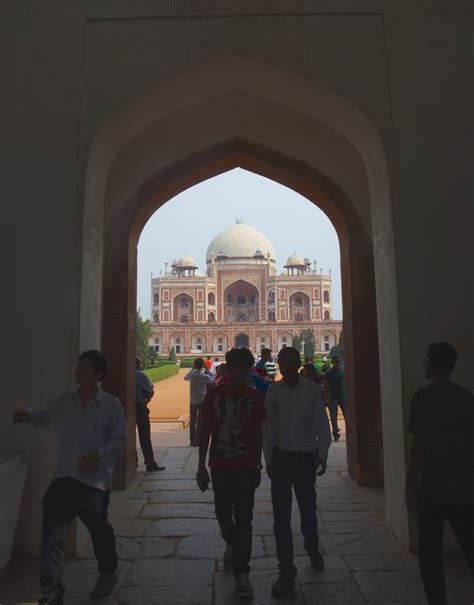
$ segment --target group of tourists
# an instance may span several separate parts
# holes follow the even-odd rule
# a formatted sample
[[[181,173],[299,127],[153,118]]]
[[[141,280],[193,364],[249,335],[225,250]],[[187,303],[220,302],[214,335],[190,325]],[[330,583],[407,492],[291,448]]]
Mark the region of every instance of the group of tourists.
[[[314,569],[324,569],[324,561],[320,551],[316,510],[316,473],[324,475],[331,438],[328,419],[320,392],[316,385],[300,376],[300,354],[296,349],[289,347],[281,350],[278,356],[278,363],[283,379],[269,386],[265,394],[251,384],[256,360],[247,348],[231,349],[226,355],[228,380],[207,392],[200,414],[199,464],[196,480],[200,489],[206,490],[212,478],[216,516],[226,543],[223,567],[232,569],[235,577],[237,597],[249,598],[254,594],[249,578],[252,541],[252,522],[255,490],[260,486],[263,450],[267,473],[270,478],[276,548],[280,575],[271,590],[274,599],[290,595],[295,591],[296,568],[293,558],[293,545],[291,525],[291,502],[294,489],[300,512],[304,545]],[[208,448],[211,477],[206,467]]]
[[[279,351],[278,364],[282,379],[271,384],[255,368],[255,359],[247,348],[229,350],[218,384],[207,389],[199,411],[199,436],[193,433],[192,442],[199,442],[199,460],[196,478],[199,489],[205,492],[212,480],[216,516],[226,545],[223,557],[224,567],[234,572],[238,597],[249,598],[254,593],[249,578],[252,547],[252,522],[255,490],[260,486],[263,454],[267,473],[270,478],[275,537],[279,574],[271,589],[274,599],[294,593],[297,569],[294,562],[291,517],[293,491],[299,507],[304,546],[314,570],[324,569],[324,560],[320,551],[316,510],[316,476],[326,472],[331,433],[324,402],[336,401],[345,414],[343,392],[331,390],[330,372],[340,378],[341,360],[333,359],[333,367],[326,371],[324,381],[306,364],[300,374],[300,353],[290,346]],[[114,531],[107,518],[114,462],[127,446],[126,419],[121,401],[99,388],[107,370],[106,358],[99,351],[91,350],[80,354],[75,374],[77,389],[60,394],[49,402],[44,409],[22,408],[14,413],[13,422],[27,422],[41,429],[56,423],[59,427],[58,464],[42,502],[42,536],[40,570],[41,604],[62,605],[64,592],[63,577],[65,539],[68,526],[78,516],[90,532],[99,574],[90,597],[97,599],[111,595],[115,585],[118,559]],[[408,510],[417,513],[420,569],[429,605],[447,605],[443,566],[443,524],[448,519],[474,575],[474,441],[471,434],[474,423],[474,399],[470,391],[452,382],[450,376],[456,364],[456,351],[449,343],[434,343],[428,349],[424,360],[426,376],[431,383],[414,393],[410,409],[410,431],[413,435],[406,480],[406,501]],[[143,378],[137,360],[137,423],[147,471],[154,472],[161,470],[154,459],[150,441],[148,413],[146,408],[154,387]],[[211,371],[196,360],[192,372],[208,376]],[[266,389],[255,387],[254,376],[266,383]],[[202,378],[206,388],[217,381]]]

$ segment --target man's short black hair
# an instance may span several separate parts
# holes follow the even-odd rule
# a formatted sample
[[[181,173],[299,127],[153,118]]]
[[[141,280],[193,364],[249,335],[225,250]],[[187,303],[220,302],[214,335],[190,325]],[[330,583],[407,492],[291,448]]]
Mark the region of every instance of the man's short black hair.
[[[437,342],[429,345],[426,355],[432,369],[441,374],[450,374],[453,370],[457,361],[457,353],[454,347],[450,344],[446,342]]]
[[[301,366],[301,358],[300,353],[296,348],[292,347],[285,347],[280,350],[278,354],[278,358],[279,360],[285,357],[292,357],[296,360],[298,360],[298,361]]]
[[[263,348],[262,350],[261,348],[261,355],[263,356],[265,354],[271,354],[271,349],[267,348]]]
[[[194,366],[198,369],[202,369],[204,366],[204,362],[203,358],[199,357],[194,360]]]
[[[238,366],[245,366],[249,368],[255,364],[255,359],[249,348],[233,348],[226,352],[225,357],[227,367]]]
[[[337,361],[340,361],[340,356],[336,355],[332,357],[332,361],[333,363]]]
[[[90,350],[80,353],[79,360],[88,360],[96,372],[101,373],[101,380],[105,377],[107,370],[107,362],[106,358],[100,351],[96,350]]]

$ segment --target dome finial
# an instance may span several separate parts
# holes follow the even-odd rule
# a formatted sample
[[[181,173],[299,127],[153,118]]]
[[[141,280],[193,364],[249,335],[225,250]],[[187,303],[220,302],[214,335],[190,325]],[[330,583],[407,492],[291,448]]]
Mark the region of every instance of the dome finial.
[[[235,223],[238,224],[244,224],[244,221],[242,217],[240,217],[236,216],[235,219]]]

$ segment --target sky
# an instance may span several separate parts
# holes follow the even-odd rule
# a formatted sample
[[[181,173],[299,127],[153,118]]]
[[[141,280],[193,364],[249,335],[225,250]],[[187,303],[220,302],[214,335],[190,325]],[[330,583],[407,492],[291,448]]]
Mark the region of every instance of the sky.
[[[155,278],[164,270],[164,264],[185,255],[193,256],[201,273],[205,273],[205,256],[208,245],[214,237],[238,219],[264,233],[275,247],[277,272],[282,270],[288,256],[294,253],[317,261],[318,272],[322,267],[324,273],[332,270],[333,319],[342,319],[342,312],[339,241],[335,229],[325,214],[305,197],[273,181],[242,169],[236,168],[190,188],[171,199],[153,215],[143,229],[138,246],[138,306],[144,318],[151,318],[150,299],[150,286],[151,272]]]

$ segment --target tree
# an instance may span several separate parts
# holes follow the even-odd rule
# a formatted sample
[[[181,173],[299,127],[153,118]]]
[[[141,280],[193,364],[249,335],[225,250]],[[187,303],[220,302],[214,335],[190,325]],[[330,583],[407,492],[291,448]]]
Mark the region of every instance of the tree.
[[[300,339],[302,341],[304,341],[304,349],[303,353],[305,358],[313,358],[315,354],[316,348],[316,344],[314,331],[310,329],[306,329],[301,332]]]
[[[341,331],[338,344],[331,348],[330,353],[330,357],[337,356],[344,357],[344,341],[343,330],[341,330]]]
[[[171,361],[176,361],[176,355],[175,348],[176,347],[172,346],[169,352],[168,360]]]
[[[140,308],[137,312],[136,325],[136,354],[141,360],[144,367],[148,367],[150,365],[149,348],[149,340],[153,333],[153,329],[150,320],[145,320],[141,317]]]
[[[302,344],[301,338],[299,335],[295,335],[292,339],[292,347],[296,349],[299,352],[301,352]]]

